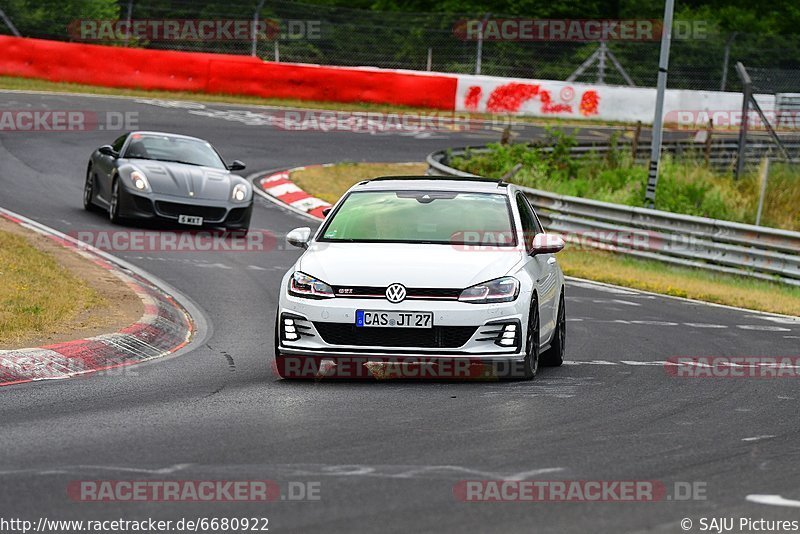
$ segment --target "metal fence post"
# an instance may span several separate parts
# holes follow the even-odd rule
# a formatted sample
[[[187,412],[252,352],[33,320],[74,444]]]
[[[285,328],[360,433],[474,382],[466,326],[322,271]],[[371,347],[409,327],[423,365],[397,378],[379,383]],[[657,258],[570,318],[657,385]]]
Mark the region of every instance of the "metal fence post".
[[[711,155],[712,146],[713,140],[713,119],[709,119],[709,123],[707,131],[707,135],[705,143],[704,152],[704,161],[706,166],[709,166]]]
[[[606,54],[607,50],[607,46],[605,41],[601,41],[600,46],[600,52],[598,58],[598,71],[597,84],[604,85],[605,83]]]
[[[648,181],[646,189],[646,199],[648,207],[653,208],[655,207],[661,147],[663,134],[663,115],[664,99],[667,79],[674,8],[674,0],[666,0],[663,22],[662,38],[657,79],[657,89],[654,122],[652,131],[651,152],[651,158],[648,170]]]
[[[478,38],[477,42],[475,74],[480,76],[481,72],[482,56],[484,28],[490,16],[490,13],[486,13],[482,20],[480,24]]]
[[[632,158],[632,162],[635,164],[637,157],[638,150],[642,128],[642,121],[637,121],[636,127],[632,141],[631,152]]]
[[[432,68],[432,47],[428,47],[427,54],[427,71],[431,72]]]
[[[769,172],[770,162],[769,158],[765,157],[762,162],[760,173],[760,192],[755,226],[760,226],[763,209],[764,199],[766,191]]]
[[[0,19],[2,19],[11,32],[17,37],[21,37],[21,35],[17,29],[1,8],[0,9]]]
[[[124,40],[127,45],[130,37],[131,31],[132,18],[133,6],[133,0],[128,0],[127,7],[126,17],[127,27],[127,31]]]
[[[740,178],[744,169],[745,155],[749,118],[748,119],[750,100],[752,89],[752,82],[742,63],[737,62],[735,67],[743,86],[742,122],[740,127],[738,143],[737,163],[735,171],[735,179]]]
[[[257,56],[257,46],[258,34],[257,29],[261,11],[266,0],[260,0],[257,6],[253,16],[253,23],[251,37],[252,38],[251,55],[253,57]]]
[[[720,91],[725,91],[727,79],[728,66],[729,66],[730,49],[737,32],[733,32],[730,36],[726,42],[724,52],[723,64],[723,68]]]

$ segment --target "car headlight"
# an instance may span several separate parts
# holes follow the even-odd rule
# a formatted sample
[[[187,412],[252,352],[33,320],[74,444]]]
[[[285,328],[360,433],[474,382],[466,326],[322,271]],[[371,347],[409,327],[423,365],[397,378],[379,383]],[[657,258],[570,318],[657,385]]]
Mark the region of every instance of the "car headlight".
[[[292,295],[309,298],[330,298],[334,297],[333,289],[329,284],[298,271],[294,272],[289,282],[289,293]]]
[[[463,302],[483,304],[484,303],[509,302],[513,301],[518,297],[520,284],[516,278],[512,277],[504,277],[482,283],[463,290],[460,295],[458,300]]]
[[[136,190],[143,191],[150,191],[150,186],[145,174],[135,169],[130,175],[130,179],[132,183]]]
[[[239,202],[243,201],[247,198],[248,190],[247,186],[244,184],[237,184],[232,191],[232,200]]]

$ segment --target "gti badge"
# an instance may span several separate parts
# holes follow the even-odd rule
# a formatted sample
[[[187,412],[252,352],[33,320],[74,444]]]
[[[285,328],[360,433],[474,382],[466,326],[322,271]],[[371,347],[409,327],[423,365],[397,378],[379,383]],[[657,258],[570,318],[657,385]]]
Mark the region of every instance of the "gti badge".
[[[406,297],[406,288],[400,284],[396,283],[390,285],[386,290],[386,297],[390,302],[394,303],[398,303],[403,301]]]

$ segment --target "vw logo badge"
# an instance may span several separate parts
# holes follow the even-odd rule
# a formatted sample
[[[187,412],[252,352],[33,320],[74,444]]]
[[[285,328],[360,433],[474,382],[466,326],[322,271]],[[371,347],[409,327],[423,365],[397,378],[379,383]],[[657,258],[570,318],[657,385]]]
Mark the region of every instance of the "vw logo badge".
[[[394,303],[398,303],[403,301],[406,297],[406,288],[400,284],[397,283],[389,285],[385,293],[386,297],[390,302]]]

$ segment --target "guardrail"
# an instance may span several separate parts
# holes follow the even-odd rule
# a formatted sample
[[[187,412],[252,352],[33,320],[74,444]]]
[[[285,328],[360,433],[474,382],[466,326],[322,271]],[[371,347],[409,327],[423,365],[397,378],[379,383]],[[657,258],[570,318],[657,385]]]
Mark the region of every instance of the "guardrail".
[[[622,205],[562,195],[520,186],[536,209],[542,223],[549,231],[563,235],[568,242],[609,250],[628,255],[657,260],[673,264],[742,275],[800,286],[800,232],[796,232]],[[449,156],[460,156],[466,153],[486,151],[486,147],[467,148],[437,151],[427,157],[428,175],[471,177],[476,176],[447,166]]]

